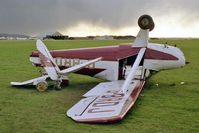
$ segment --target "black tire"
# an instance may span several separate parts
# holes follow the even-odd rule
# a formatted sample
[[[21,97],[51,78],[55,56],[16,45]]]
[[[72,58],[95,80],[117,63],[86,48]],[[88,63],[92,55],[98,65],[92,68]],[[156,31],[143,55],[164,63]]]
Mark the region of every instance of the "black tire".
[[[151,16],[147,15],[141,15],[143,16],[139,17],[138,22],[138,24],[140,28],[145,30],[148,29],[151,31],[152,31],[155,26],[155,25]]]

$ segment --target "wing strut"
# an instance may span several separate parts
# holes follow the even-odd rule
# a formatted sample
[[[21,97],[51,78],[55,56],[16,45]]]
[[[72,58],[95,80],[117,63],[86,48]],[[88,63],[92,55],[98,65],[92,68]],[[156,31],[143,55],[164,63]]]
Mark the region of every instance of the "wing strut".
[[[141,48],[134,63],[132,68],[131,68],[130,72],[127,77],[123,85],[122,86],[122,90],[120,90],[124,93],[126,93],[130,84],[130,83],[134,77],[136,72],[136,70],[140,63],[145,52],[146,48]]]
[[[63,70],[59,71],[59,74],[65,74],[77,71],[89,65],[99,61],[102,60],[102,57],[101,57],[94,59],[84,63],[78,65],[72,66],[74,67],[67,68]]]

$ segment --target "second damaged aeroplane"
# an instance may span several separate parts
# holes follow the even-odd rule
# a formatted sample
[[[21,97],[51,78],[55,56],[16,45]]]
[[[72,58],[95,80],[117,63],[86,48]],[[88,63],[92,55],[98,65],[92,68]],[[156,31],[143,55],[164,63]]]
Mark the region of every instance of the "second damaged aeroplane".
[[[48,86],[46,79],[49,78],[55,82],[55,86],[59,89],[61,84],[68,84],[67,74],[73,72],[107,80],[110,82],[104,82],[99,84],[83,95],[85,97],[65,113],[74,120],[79,122],[96,123],[102,123],[113,122],[121,120],[134,104],[142,89],[143,88],[148,71],[153,70],[157,71],[181,67],[185,65],[185,56],[179,48],[171,46],[165,46],[161,44],[149,43],[149,31],[153,30],[154,24],[152,17],[148,15],[143,15],[138,20],[138,25],[140,26],[140,30],[134,42],[127,44],[121,44],[118,46],[98,47],[90,48],[70,49],[64,50],[56,50],[48,51],[48,50],[41,40],[37,40],[36,46],[38,51],[32,52],[30,59],[33,65],[43,67],[47,74],[34,79],[22,82],[11,82],[11,84],[16,86],[29,84],[31,83],[36,86],[38,91],[45,91]]]

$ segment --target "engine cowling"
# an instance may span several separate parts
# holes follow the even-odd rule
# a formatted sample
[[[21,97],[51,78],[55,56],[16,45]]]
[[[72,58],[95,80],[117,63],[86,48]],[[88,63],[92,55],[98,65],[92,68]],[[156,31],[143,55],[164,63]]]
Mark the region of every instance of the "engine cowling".
[[[154,29],[155,25],[151,16],[147,15],[144,15],[140,16],[138,20],[138,24],[140,28],[145,30],[148,29],[150,30],[148,31],[152,31]]]

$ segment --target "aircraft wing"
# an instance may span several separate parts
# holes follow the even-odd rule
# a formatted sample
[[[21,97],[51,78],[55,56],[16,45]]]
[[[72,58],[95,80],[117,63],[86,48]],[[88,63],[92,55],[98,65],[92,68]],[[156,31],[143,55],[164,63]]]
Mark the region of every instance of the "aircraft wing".
[[[10,82],[11,85],[17,86],[24,85],[28,84],[33,83],[33,85],[37,85],[35,84],[40,81],[45,81],[47,77],[48,78],[50,76],[46,75],[44,76],[32,79],[27,81],[21,82]]]
[[[121,88],[124,83],[124,80],[117,80],[119,81],[105,82],[99,84],[95,87],[85,94],[83,96],[85,97],[70,109],[66,112],[67,116],[78,122],[95,123],[104,123],[113,122],[121,120],[132,106],[133,106],[143,87],[145,82],[144,80],[133,80],[130,84],[128,88],[128,92],[126,94],[122,93],[120,93]]]
[[[77,65],[74,66],[63,70],[59,71],[60,74],[65,74],[73,72],[80,70],[80,69],[85,67],[96,62],[100,61],[102,58],[103,57],[99,57],[99,58],[94,59],[84,63]]]

